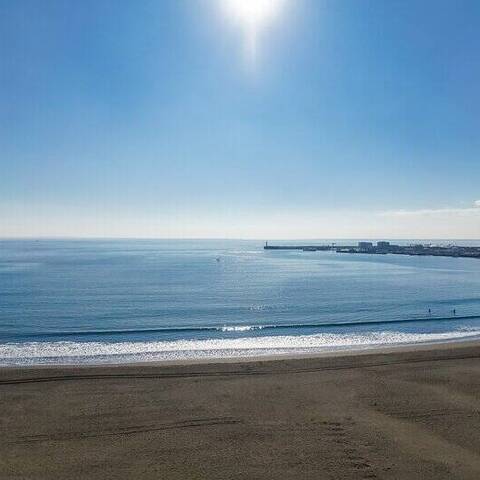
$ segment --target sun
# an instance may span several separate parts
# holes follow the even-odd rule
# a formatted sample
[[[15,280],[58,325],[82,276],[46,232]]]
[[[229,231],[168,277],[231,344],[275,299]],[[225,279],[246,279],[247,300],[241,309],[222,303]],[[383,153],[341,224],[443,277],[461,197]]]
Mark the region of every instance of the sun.
[[[287,0],[220,0],[222,6],[226,14],[242,31],[244,39],[244,44],[245,56],[248,64],[253,67],[257,61],[259,36],[261,37],[262,32],[274,18],[280,14]]]
[[[265,24],[280,12],[284,0],[223,0],[227,12],[235,18],[239,22],[249,28],[257,28]]]

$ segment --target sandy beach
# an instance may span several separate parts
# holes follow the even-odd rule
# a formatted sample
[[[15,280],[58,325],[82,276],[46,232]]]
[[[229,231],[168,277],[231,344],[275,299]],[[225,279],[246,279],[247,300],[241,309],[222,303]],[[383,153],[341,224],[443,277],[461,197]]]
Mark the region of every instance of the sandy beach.
[[[480,479],[480,344],[470,342],[347,355],[262,361],[169,365],[144,365],[89,367],[8,368],[0,369],[0,421],[3,429],[0,444],[0,479],[23,479],[228,479]]]

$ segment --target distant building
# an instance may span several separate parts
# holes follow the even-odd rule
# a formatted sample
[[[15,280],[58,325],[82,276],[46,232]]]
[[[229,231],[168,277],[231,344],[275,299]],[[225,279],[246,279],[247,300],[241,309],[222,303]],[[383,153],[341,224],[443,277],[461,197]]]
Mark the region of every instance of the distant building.
[[[358,248],[364,250],[372,249],[373,247],[373,243],[371,242],[358,242]]]
[[[379,241],[378,240],[377,245],[378,248],[387,249],[390,247],[390,242],[386,241]]]

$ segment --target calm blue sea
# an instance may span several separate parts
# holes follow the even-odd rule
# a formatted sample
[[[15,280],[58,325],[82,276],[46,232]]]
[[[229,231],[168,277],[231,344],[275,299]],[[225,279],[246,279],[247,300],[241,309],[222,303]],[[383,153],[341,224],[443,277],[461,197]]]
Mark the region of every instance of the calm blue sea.
[[[480,261],[475,259],[337,254],[333,252],[265,251],[260,241],[70,240],[0,241],[0,365],[66,363],[97,363],[255,356],[369,348],[378,346],[458,340],[480,336]]]

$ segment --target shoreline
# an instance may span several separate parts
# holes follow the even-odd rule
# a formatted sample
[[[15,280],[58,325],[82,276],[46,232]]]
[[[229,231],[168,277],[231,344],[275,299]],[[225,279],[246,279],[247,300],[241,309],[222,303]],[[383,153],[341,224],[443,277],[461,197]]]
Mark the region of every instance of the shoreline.
[[[43,363],[21,364],[0,364],[0,372],[7,370],[70,368],[68,369],[97,368],[120,368],[124,367],[153,366],[160,367],[164,366],[243,363],[272,362],[286,360],[294,360],[337,357],[345,357],[381,354],[449,349],[454,345],[461,347],[480,346],[480,337],[475,337],[471,339],[455,339],[405,344],[371,345],[345,348],[341,347],[324,351],[283,353],[246,356],[211,357],[205,358],[172,359],[164,360],[112,362],[96,363],[53,363],[47,364]]]
[[[349,480],[380,478],[388,480],[426,480],[477,479],[480,469],[480,341],[416,346],[350,354],[241,362],[181,364],[153,364],[11,368],[0,369],[0,420],[4,433],[0,441],[0,475],[1,479],[32,478],[144,479],[288,479],[340,478]]]

